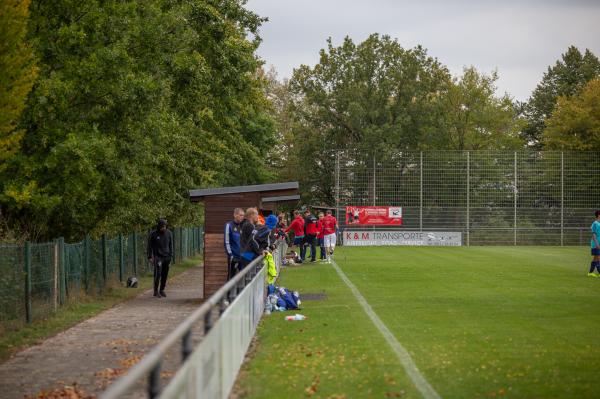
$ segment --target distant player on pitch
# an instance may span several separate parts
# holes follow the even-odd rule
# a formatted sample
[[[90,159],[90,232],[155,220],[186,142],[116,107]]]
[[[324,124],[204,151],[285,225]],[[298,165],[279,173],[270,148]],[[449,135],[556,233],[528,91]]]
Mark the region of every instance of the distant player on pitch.
[[[596,210],[595,213],[596,219],[591,226],[592,235],[591,244],[591,253],[593,258],[591,264],[588,274],[588,276],[593,277],[599,277],[600,275],[594,272],[595,270],[600,272],[600,242],[599,244],[600,236],[600,210]]]
[[[336,231],[338,228],[338,223],[336,218],[332,214],[332,210],[327,210],[326,215],[322,220],[323,231],[324,239],[324,245],[327,251],[327,259],[328,263],[331,263],[331,256],[333,255],[336,243]]]

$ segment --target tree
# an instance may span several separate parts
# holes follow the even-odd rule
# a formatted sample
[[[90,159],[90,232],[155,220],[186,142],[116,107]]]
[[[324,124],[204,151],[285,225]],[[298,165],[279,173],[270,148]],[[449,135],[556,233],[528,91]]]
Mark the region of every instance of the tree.
[[[320,51],[320,62],[313,68],[303,65],[296,69],[290,84],[294,93],[302,95],[310,113],[305,120],[322,131],[331,139],[325,144],[334,144],[339,147],[358,146],[373,149],[398,148],[415,148],[432,126],[436,126],[439,107],[433,99],[447,89],[450,76],[446,68],[435,59],[428,56],[422,46],[407,50],[402,48],[399,43],[388,36],[374,34],[356,46],[348,36],[340,47],[334,47],[330,39],[327,50]]]
[[[447,148],[457,150],[473,150],[519,148],[522,144],[518,134],[523,123],[518,120],[516,110],[511,98],[507,95],[496,97],[496,90],[495,83],[499,77],[495,71],[490,75],[481,74],[473,67],[465,68],[461,77],[453,79],[453,83],[443,98],[445,105],[445,113],[446,127],[443,131],[445,138],[442,148]]]
[[[528,124],[523,130],[523,136],[529,145],[539,148],[541,136],[546,126],[546,121],[552,116],[558,97],[575,95],[586,83],[600,75],[600,61],[588,48],[583,55],[576,46],[570,46],[557,62],[544,73],[542,80],[536,87],[528,101],[523,106],[522,112]]]
[[[585,85],[580,93],[571,97],[563,96],[559,97],[552,117],[547,120],[545,129],[543,133],[542,140],[545,148],[550,149],[585,151],[600,151],[600,78],[596,78]]]
[[[27,25],[29,14],[29,0],[0,0],[0,171],[5,168],[6,161],[18,151],[20,142],[24,132],[17,128],[28,95],[35,81],[38,72],[34,62],[34,57],[32,49],[26,39]]]
[[[37,231],[40,239],[63,235],[69,239],[78,239],[88,232],[94,234],[123,232],[150,226],[158,215],[177,225],[192,223],[200,217],[188,199],[189,188],[234,184],[257,183],[268,177],[264,159],[274,136],[274,124],[265,94],[266,81],[256,72],[262,65],[254,52],[261,41],[257,31],[263,19],[244,8],[242,0],[197,0],[184,2],[160,0],[99,1],[60,0],[47,2],[37,0],[31,6],[30,35],[40,61],[40,77],[29,97],[22,124],[26,130],[20,152],[1,179],[0,205],[13,224],[31,235]]]
[[[331,203],[333,199],[333,179],[332,172],[335,162],[334,149],[353,149],[359,154],[385,153],[416,148],[439,128],[442,105],[437,99],[448,87],[450,76],[446,68],[433,58],[429,57],[422,47],[406,50],[396,41],[387,36],[374,34],[361,43],[356,45],[348,36],[339,47],[334,47],[330,38],[326,49],[320,50],[320,62],[313,68],[303,65],[295,70],[289,85],[293,101],[289,108],[294,116],[294,123],[290,124],[293,138],[289,161],[303,187],[306,201],[312,198]]]

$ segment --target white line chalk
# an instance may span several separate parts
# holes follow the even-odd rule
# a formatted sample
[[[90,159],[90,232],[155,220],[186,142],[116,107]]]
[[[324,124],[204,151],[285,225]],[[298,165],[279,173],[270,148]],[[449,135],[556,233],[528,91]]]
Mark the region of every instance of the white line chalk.
[[[404,368],[406,372],[418,390],[425,399],[441,399],[440,395],[438,394],[421,373],[412,359],[410,355],[382,321],[373,310],[369,304],[354,284],[349,279],[332,258],[331,264],[345,284],[349,287],[353,294],[373,323],[382,334],[397,356],[398,359]]]

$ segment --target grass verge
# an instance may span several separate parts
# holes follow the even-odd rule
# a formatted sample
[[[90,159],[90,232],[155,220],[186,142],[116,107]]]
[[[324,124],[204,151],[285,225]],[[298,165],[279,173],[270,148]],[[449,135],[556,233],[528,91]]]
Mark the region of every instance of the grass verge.
[[[45,320],[40,320],[13,331],[6,331],[0,338],[0,362],[7,360],[13,353],[36,344],[65,330],[101,312],[127,300],[135,297],[144,291],[152,288],[153,276],[139,276],[138,289],[133,289],[122,286],[109,287],[103,296],[89,296],[73,301],[62,307]],[[188,269],[201,263],[202,257],[198,256],[187,259],[183,262],[173,265],[170,269],[170,278],[174,277]]]
[[[277,312],[263,318],[259,326],[252,360],[243,366],[236,390],[240,396],[252,398],[293,398],[304,397],[353,398],[418,397],[418,393],[406,376],[384,339],[370,321],[352,295],[331,266],[324,264],[307,264],[300,267],[287,268],[282,273],[279,284],[304,294],[322,294],[326,297],[321,300],[303,302],[301,313],[309,317],[303,321],[284,321],[285,315],[294,314],[289,312]]]

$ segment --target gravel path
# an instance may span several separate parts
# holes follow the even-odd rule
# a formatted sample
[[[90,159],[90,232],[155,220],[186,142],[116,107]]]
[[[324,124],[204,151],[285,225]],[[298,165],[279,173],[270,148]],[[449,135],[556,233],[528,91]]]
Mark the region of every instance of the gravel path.
[[[166,290],[167,298],[153,298],[151,290],[142,293],[133,299],[116,306],[65,331],[45,341],[41,344],[21,351],[0,366],[0,396],[5,399],[20,398],[30,395],[34,397],[42,391],[48,392],[54,389],[65,391],[65,386],[76,384],[77,389],[84,391],[91,396],[99,394],[111,382],[134,364],[163,337],[170,332],[201,303],[203,283],[203,267],[197,266],[186,271],[169,281]],[[173,353],[168,355],[164,363],[162,375],[164,381],[169,380],[180,361],[179,348],[174,348]],[[143,397],[144,387],[141,381],[139,387],[130,397]]]

